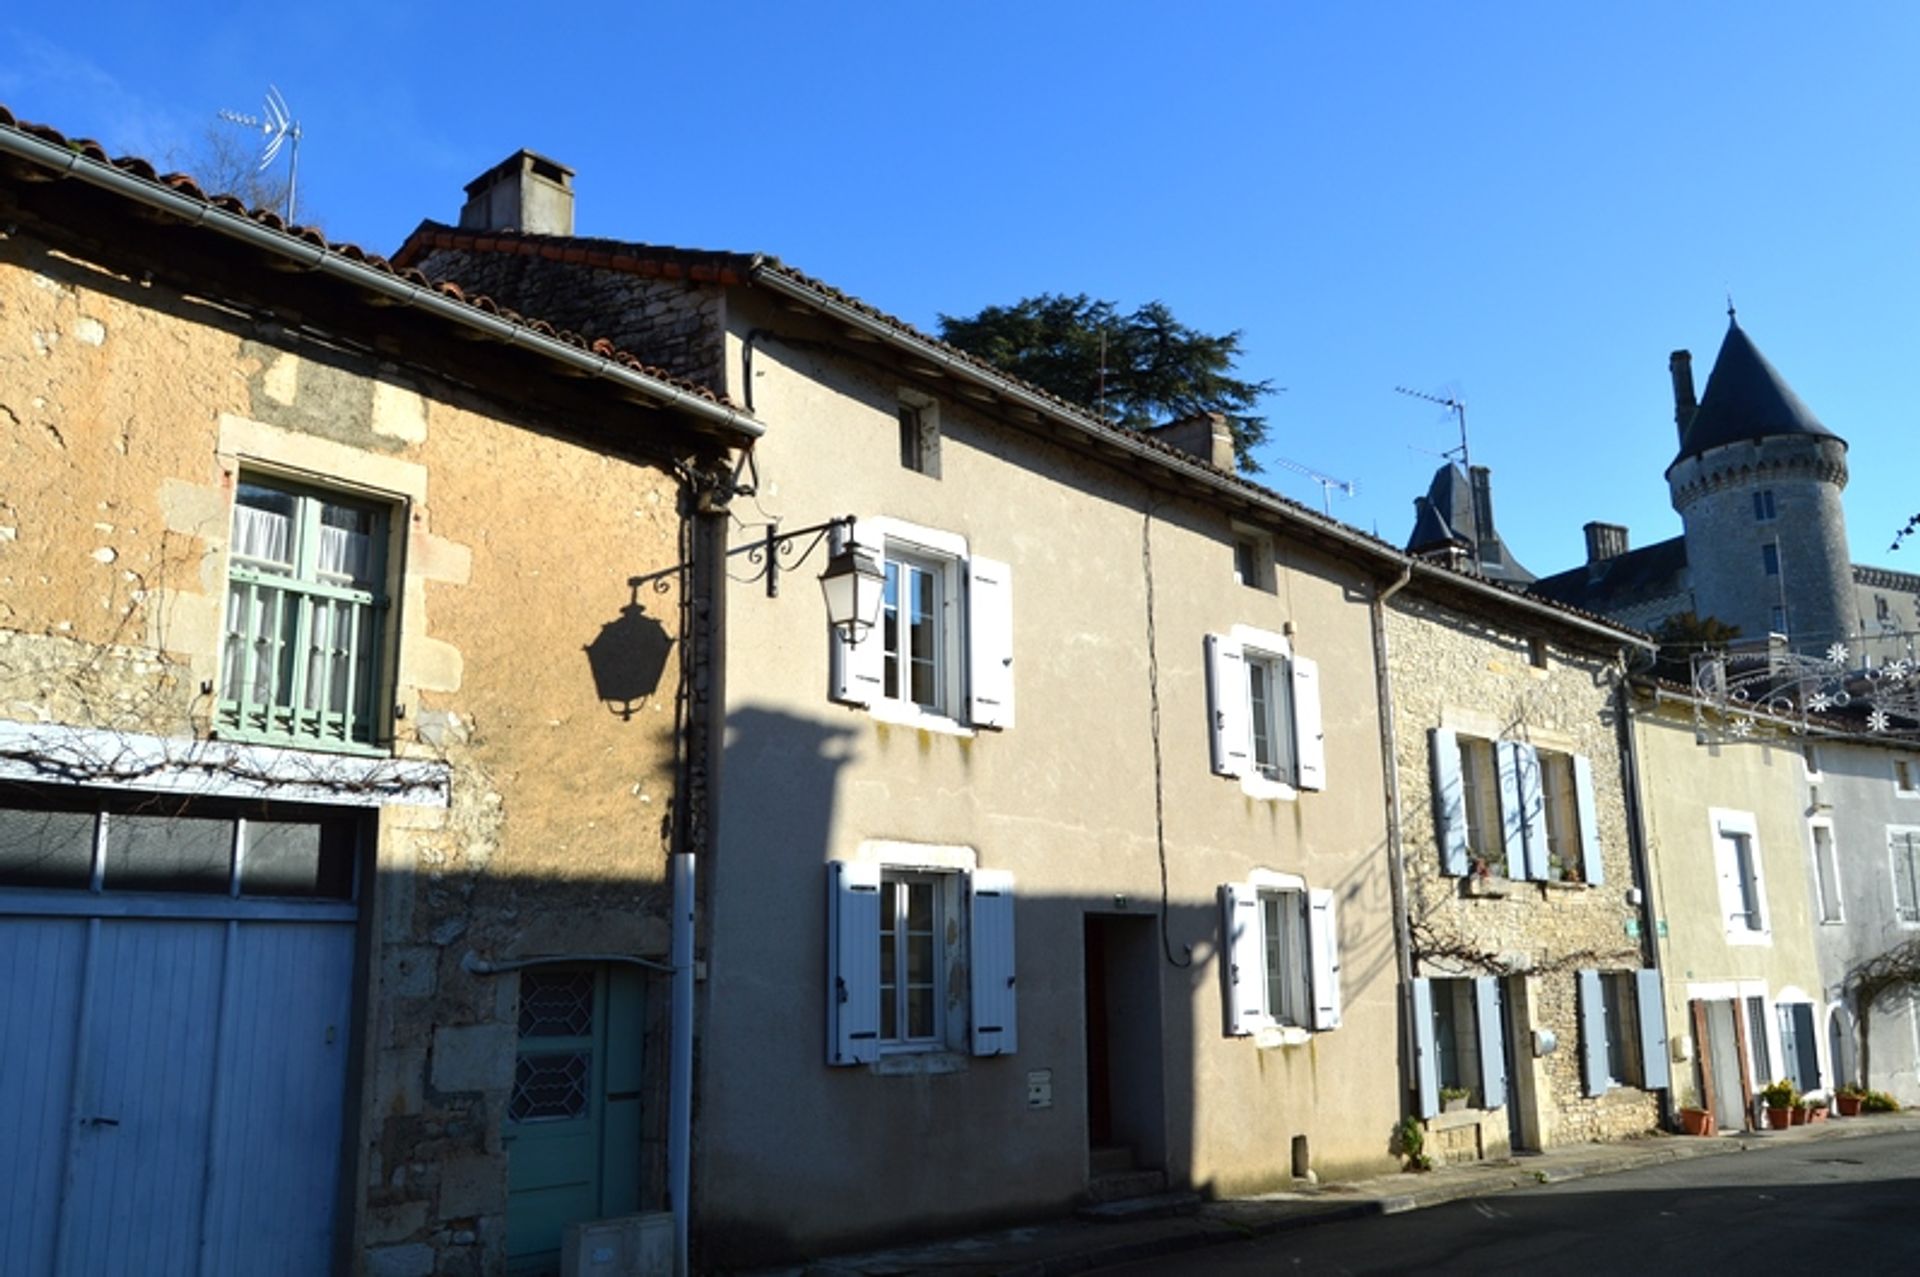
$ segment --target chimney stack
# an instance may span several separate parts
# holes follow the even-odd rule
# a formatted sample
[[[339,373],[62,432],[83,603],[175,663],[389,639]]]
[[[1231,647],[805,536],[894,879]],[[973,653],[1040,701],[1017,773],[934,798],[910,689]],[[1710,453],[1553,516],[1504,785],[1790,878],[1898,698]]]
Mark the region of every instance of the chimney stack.
[[[1588,565],[1593,566],[1623,555],[1628,551],[1628,529],[1624,526],[1595,521],[1584,525]]]
[[[1671,352],[1669,364],[1675,405],[1675,420],[1681,444],[1684,448],[1686,433],[1697,407],[1690,352],[1684,349]]]
[[[1485,559],[1497,543],[1491,499],[1489,467],[1473,466],[1469,471],[1474,526],[1472,537],[1477,557]]]
[[[1230,473],[1237,469],[1231,430],[1224,415],[1216,412],[1203,412],[1149,429],[1146,433],[1161,442],[1192,455]]]
[[[513,230],[536,235],[572,236],[574,227],[573,170],[524,148],[472,181],[465,188],[468,198],[460,216],[460,228],[477,230]]]

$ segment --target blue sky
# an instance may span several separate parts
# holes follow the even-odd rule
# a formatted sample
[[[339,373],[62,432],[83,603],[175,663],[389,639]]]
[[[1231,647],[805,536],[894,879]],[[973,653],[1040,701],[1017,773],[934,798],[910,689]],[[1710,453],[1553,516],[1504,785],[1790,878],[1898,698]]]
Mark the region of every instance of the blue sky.
[[[1723,333],[1729,289],[1748,332],[1824,422],[1853,445],[1848,514],[1856,559],[1920,570],[1920,546],[1889,555],[1885,543],[1920,501],[1908,483],[1914,456],[1920,7],[1901,4],[1409,3],[1185,5],[1130,3],[495,5],[374,5],[90,5],[84,22],[52,6],[18,6],[0,21],[0,97],[17,115],[158,159],[192,146],[221,107],[255,111],[267,82],[277,83],[303,123],[302,204],[334,236],[390,253],[421,218],[455,219],[465,181],[523,145],[576,168],[580,233],[771,253],[918,325],[1040,291],[1086,292],[1130,306],[1158,298],[1194,327],[1244,332],[1246,374],[1273,379],[1270,453],[1361,484],[1333,512],[1398,542],[1453,428],[1445,410],[1393,393],[1396,384],[1466,399],[1475,461],[1493,467],[1499,526],[1522,563],[1542,574],[1578,563],[1587,519],[1628,523],[1636,545],[1678,532],[1661,476],[1675,449],[1667,352],[1691,347],[1701,385]],[[1266,481],[1318,506],[1320,488],[1270,463]]]

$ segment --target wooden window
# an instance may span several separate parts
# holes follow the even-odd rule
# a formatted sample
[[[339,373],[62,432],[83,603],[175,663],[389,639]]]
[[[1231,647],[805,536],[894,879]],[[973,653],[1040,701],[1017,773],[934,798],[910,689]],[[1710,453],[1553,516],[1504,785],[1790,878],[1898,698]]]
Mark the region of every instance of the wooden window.
[[[1295,653],[1285,636],[1237,626],[1232,633],[1206,635],[1212,769],[1217,775],[1241,777],[1255,797],[1287,797],[1288,791],[1275,786],[1314,790],[1326,788],[1326,766],[1317,662]]]

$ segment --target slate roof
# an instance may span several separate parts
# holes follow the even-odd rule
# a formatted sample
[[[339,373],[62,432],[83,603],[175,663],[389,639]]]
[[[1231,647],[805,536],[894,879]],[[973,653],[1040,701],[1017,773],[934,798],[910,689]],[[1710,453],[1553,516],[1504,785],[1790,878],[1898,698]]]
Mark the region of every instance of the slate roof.
[[[580,349],[686,393],[724,407],[734,406],[710,387],[652,367],[633,354],[604,341],[592,341],[574,332],[557,327],[539,317],[522,314],[483,294],[467,292],[454,283],[431,281],[425,274],[344,241],[331,241],[315,227],[289,223],[271,210],[252,208],[231,194],[206,191],[191,175],[159,172],[151,162],[137,156],[110,158],[104,148],[92,139],[68,137],[52,127],[19,120],[4,104],[0,104],[0,128],[11,129],[86,159],[171,190],[176,194],[245,219],[304,243],[420,288],[431,290],[479,312]]]
[[[1635,549],[1595,565],[1584,565],[1535,580],[1527,588],[1529,593],[1587,612],[1606,615],[1644,601],[1652,601],[1685,591],[1687,557],[1684,537],[1678,536]]]
[[[1459,466],[1450,462],[1438,469],[1426,496],[1415,499],[1416,523],[1405,548],[1411,553],[1423,553],[1452,543],[1465,546],[1473,555],[1482,573],[1488,578],[1505,584],[1527,585],[1535,576],[1516,561],[1495,528],[1481,531],[1469,477]]]
[[[1795,435],[1837,439],[1816,417],[1757,348],[1731,315],[1729,327],[1708,379],[1706,389],[1684,433],[1674,464],[1719,446],[1763,438]]]

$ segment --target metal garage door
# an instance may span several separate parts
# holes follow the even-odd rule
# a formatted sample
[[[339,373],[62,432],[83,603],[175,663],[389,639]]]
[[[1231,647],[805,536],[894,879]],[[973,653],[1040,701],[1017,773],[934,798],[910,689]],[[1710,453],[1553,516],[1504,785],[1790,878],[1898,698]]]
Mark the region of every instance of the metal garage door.
[[[0,1143],[9,1164],[0,1179],[0,1250],[7,1272],[25,1274],[324,1274],[332,1267],[350,1039],[356,912],[355,822],[308,813],[189,810],[177,800],[104,810],[50,803],[29,808],[0,799],[0,1036]]]

